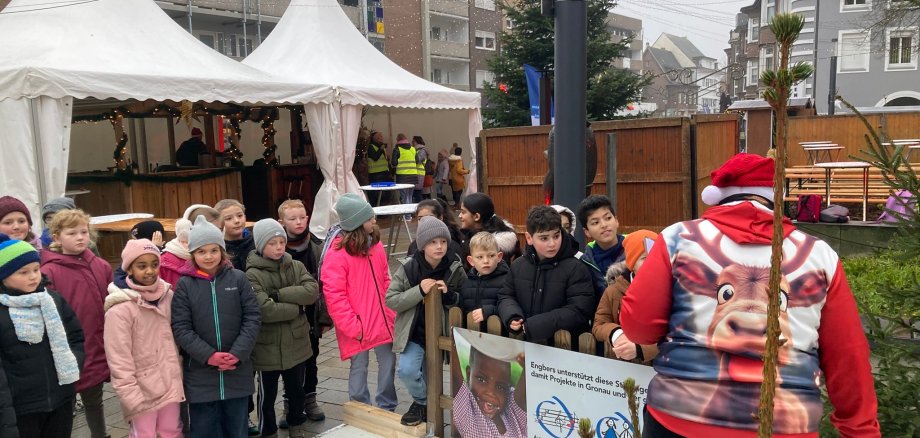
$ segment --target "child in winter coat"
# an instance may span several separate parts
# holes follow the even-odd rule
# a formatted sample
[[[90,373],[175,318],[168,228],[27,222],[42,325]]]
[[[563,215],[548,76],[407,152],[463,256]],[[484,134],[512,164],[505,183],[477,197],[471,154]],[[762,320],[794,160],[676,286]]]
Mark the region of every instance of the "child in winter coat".
[[[129,423],[132,437],[143,438],[170,438],[183,436],[180,418],[180,403],[185,400],[179,356],[172,334],[171,323],[171,307],[174,293],[170,284],[160,278],[160,252],[154,243],[147,239],[129,240],[122,253],[121,267],[127,274],[122,285],[117,280],[108,286],[109,294],[105,301],[105,347],[108,364],[112,374],[113,387],[119,399],[125,421]]]
[[[0,233],[5,234],[12,239],[17,240],[25,241],[33,245],[36,250],[41,250],[42,246],[40,237],[35,235],[31,228],[33,224],[30,212],[24,203],[18,199],[10,196],[0,197]]]
[[[465,176],[471,172],[464,167],[462,156],[462,149],[458,147],[454,147],[453,154],[448,157],[449,169],[449,177],[452,194],[452,198],[455,206],[461,205],[461,196],[466,187],[466,181]]]
[[[568,330],[575,337],[591,328],[589,322],[596,308],[590,274],[587,266],[575,257],[577,250],[571,243],[572,236],[562,231],[560,215],[551,206],[539,206],[531,209],[527,216],[526,248],[525,255],[512,262],[505,285],[499,293],[498,310],[503,322],[513,334],[523,333],[526,340],[533,342],[548,342],[558,330]]]
[[[293,259],[303,263],[307,270],[314,278],[318,278],[318,261],[323,242],[315,239],[308,229],[309,218],[306,212],[306,208],[301,200],[291,199],[283,202],[278,209],[279,221],[286,231],[287,237],[286,251]],[[305,363],[304,394],[304,411],[310,421],[321,421],[325,420],[325,415],[316,400],[318,377],[317,359],[319,355],[320,338],[323,332],[332,327],[332,322],[322,302],[322,296],[320,292],[316,303],[308,305],[304,307],[309,327],[309,339],[312,353]],[[282,419],[279,423],[279,428],[287,429],[286,420]],[[289,408],[290,404],[285,395],[284,400],[284,408]]]
[[[500,250],[503,252],[503,259],[509,264],[515,259],[522,255],[517,236],[511,224],[505,221],[495,213],[495,207],[493,201],[488,195],[481,193],[471,193],[462,202],[459,215],[461,228],[469,238],[482,230],[494,234]]]
[[[47,288],[40,269],[40,255],[30,244],[0,235],[0,350],[3,371],[0,375],[0,390],[9,389],[0,395],[0,437],[9,438],[19,437],[64,438],[71,436],[75,395],[75,384],[79,379],[84,360],[84,336],[77,316],[62,296]],[[6,404],[11,398],[12,406]]]
[[[499,292],[504,284],[509,268],[507,264],[502,260],[502,254],[493,235],[487,232],[479,232],[470,239],[470,253],[467,257],[468,263],[473,266],[469,270],[461,292],[460,304],[465,314],[472,314],[473,322],[480,323],[487,320],[490,316],[498,314],[496,305]]]
[[[262,325],[253,354],[253,366],[259,373],[260,390],[258,392],[259,426],[262,437],[272,436],[277,433],[275,410],[279,376],[284,380],[285,393],[291,406],[299,407],[304,405],[303,381],[306,361],[313,353],[308,335],[310,329],[304,308],[317,300],[318,284],[301,262],[295,260],[285,251],[287,239],[285,230],[276,219],[263,219],[256,223],[253,230],[256,248],[247,259],[247,276],[252,286],[261,309]],[[307,418],[302,407],[287,410],[286,417],[290,437],[305,437],[304,424]]]
[[[595,302],[599,301],[607,286],[605,274],[610,266],[623,260],[624,256],[622,243],[624,236],[618,234],[618,223],[611,200],[607,196],[597,195],[590,195],[579,203],[577,211],[578,218],[588,242],[580,259],[590,268],[595,294]]]
[[[251,286],[244,273],[232,267],[224,245],[223,233],[199,215],[192,228],[189,238],[189,248],[192,258],[178,283],[172,305],[172,327],[175,340],[181,350],[185,393],[189,404],[189,437],[234,437],[247,436],[248,402],[254,391],[251,355],[261,326],[261,312]]]
[[[443,293],[443,307],[456,306],[465,276],[462,262],[457,254],[449,248],[450,233],[446,225],[435,217],[425,216],[420,219],[416,234],[420,252],[404,261],[394,276],[386,295],[386,305],[397,312],[393,351],[400,354],[397,373],[413,398],[413,403],[401,419],[402,425],[413,426],[427,421],[427,384],[424,370],[425,362],[425,324],[423,299],[427,293]]]
[[[442,149],[438,153],[435,173],[434,178],[437,198],[441,199],[447,203],[446,195],[444,193],[444,189],[449,183],[449,171],[450,167],[447,159],[448,153],[446,149]]]
[[[175,287],[181,277],[181,271],[191,258],[191,255],[188,250],[188,238],[192,225],[191,221],[184,219],[177,219],[175,227],[176,238],[167,242],[160,258],[160,277],[165,281]]]
[[[218,202],[214,208],[219,212],[221,225],[224,235],[226,249],[232,258],[232,263],[234,268],[245,272],[246,268],[246,263],[249,253],[253,251],[255,247],[252,235],[246,226],[245,206],[237,200],[231,199],[226,199]]]
[[[620,304],[626,294],[634,276],[642,265],[647,255],[647,250],[657,238],[658,234],[648,230],[638,230],[627,235],[623,241],[625,260],[611,265],[607,273],[607,280],[608,286],[601,299],[594,317],[592,332],[598,342],[609,343],[611,352],[617,359],[639,363],[650,363],[657,354],[658,349],[656,344],[639,345],[632,342],[623,333],[619,323]]]
[[[55,215],[50,226],[50,231],[53,241],[49,248],[42,252],[42,271],[50,282],[49,286],[60,294],[70,305],[78,317],[85,336],[85,361],[80,380],[76,386],[84,406],[87,423],[93,438],[103,438],[107,436],[103,403],[103,385],[110,377],[104,350],[104,310],[103,305],[107,292],[107,288],[113,277],[111,266],[88,249],[91,239],[89,224],[91,216],[78,209],[61,211]]]
[[[336,328],[335,332],[342,361],[350,359],[349,386],[349,399],[371,405],[367,382],[369,350],[374,350],[378,364],[377,394],[375,398],[376,406],[391,411],[398,405],[394,381],[395,375],[396,357],[392,347],[395,313],[384,305],[384,297],[390,282],[387,260],[372,208],[363,198],[356,194],[346,193],[334,205],[341,222],[330,230],[325,243],[319,273],[328,310]]]

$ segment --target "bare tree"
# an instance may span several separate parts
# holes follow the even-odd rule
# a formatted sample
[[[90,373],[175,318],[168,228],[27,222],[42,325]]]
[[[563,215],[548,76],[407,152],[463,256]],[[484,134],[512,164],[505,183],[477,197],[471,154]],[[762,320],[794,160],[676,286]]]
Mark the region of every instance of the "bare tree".
[[[892,28],[908,28],[920,26],[920,0],[883,0],[874,5],[872,11],[867,15],[866,30],[870,31],[873,40],[882,44],[882,47],[887,47],[886,34],[886,30]],[[916,45],[912,48],[915,52],[920,50],[920,45]]]

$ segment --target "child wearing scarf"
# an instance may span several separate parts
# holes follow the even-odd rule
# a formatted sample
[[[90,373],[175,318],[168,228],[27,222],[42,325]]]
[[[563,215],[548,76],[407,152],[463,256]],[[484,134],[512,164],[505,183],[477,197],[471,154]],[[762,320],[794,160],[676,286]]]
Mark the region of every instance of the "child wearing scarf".
[[[0,234],[0,349],[3,373],[0,373],[0,437],[70,437],[72,428],[75,384],[79,379],[84,357],[83,332],[74,311],[58,293],[44,288],[47,282],[41,274],[39,253],[28,243]]]
[[[182,436],[179,403],[185,400],[179,354],[171,331],[171,306],[173,294],[170,284],[160,278],[160,252],[154,243],[147,239],[129,240],[123,251],[121,267],[127,275],[121,285],[119,280],[110,284],[105,302],[105,350],[114,389],[120,401],[124,418],[130,425],[132,437],[143,438],[170,438]]]

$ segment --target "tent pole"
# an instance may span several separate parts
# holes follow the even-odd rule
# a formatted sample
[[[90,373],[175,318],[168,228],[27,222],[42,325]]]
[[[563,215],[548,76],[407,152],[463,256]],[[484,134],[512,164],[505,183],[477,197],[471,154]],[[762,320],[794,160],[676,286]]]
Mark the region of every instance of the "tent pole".
[[[175,159],[176,152],[176,144],[174,124],[172,115],[166,119],[167,123],[168,146],[169,156],[169,164],[176,164],[176,157]]]
[[[393,128],[391,108],[387,106],[388,135],[389,134],[390,139],[390,143],[391,145],[395,144],[395,135],[393,132]],[[391,151],[395,150],[396,149],[391,149]]]
[[[41,208],[47,201],[46,195],[44,162],[41,144],[42,144],[40,121],[39,107],[40,103],[39,98],[30,98],[29,101],[31,111],[33,146],[33,150],[35,155],[36,165],[36,180],[38,191],[38,207]]]
[[[146,119],[141,118],[139,119],[135,119],[139,129],[139,146],[138,144],[139,154],[139,173],[144,174],[151,172],[149,161],[149,150],[147,142],[146,129]]]

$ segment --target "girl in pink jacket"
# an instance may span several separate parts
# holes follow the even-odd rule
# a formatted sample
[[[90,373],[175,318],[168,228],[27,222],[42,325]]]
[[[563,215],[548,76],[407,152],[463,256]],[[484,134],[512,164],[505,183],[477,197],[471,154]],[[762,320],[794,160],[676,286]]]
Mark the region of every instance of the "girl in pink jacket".
[[[349,399],[371,405],[367,382],[369,350],[374,350],[379,366],[377,387],[376,406],[393,412],[398,404],[394,382],[396,358],[392,348],[395,313],[384,305],[385,295],[390,282],[387,260],[372,208],[364,199],[355,194],[347,193],[334,206],[342,222],[330,230],[325,244],[319,273],[328,310],[336,328],[336,335],[342,360],[351,359],[349,379]]]
[[[112,377],[113,387],[120,401],[124,418],[131,425],[130,437],[143,438],[173,438],[182,437],[179,403],[185,400],[179,356],[171,328],[171,306],[173,295],[170,284],[160,278],[160,251],[149,239],[129,240],[123,251],[121,268],[128,274],[123,284],[111,283],[105,303],[105,351]]]
[[[111,378],[105,356],[103,335],[104,317],[103,303],[108,285],[113,279],[112,267],[104,260],[95,256],[88,247],[91,242],[90,216],[78,209],[60,211],[53,218],[48,230],[53,240],[48,249],[42,251],[41,271],[49,278],[51,289],[57,291],[73,309],[79,320],[85,336],[85,355],[84,366],[76,388],[84,405],[86,419],[92,438],[103,438],[107,436],[103,403],[103,383]]]

